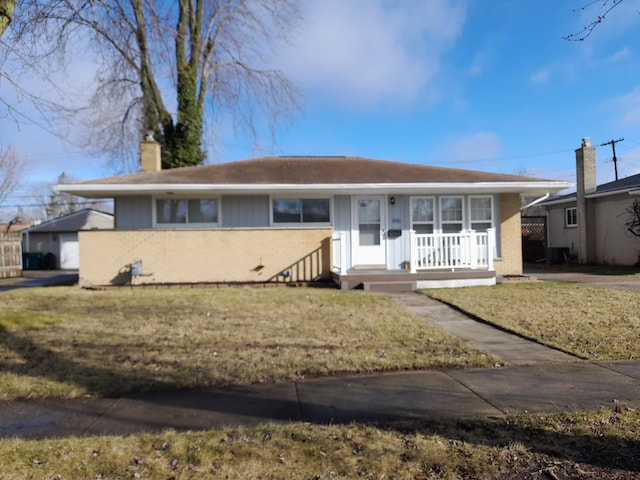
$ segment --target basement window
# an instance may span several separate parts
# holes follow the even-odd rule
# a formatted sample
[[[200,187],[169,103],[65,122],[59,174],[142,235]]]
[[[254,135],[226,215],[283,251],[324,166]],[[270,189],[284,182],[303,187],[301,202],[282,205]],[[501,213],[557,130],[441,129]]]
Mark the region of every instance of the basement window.
[[[565,227],[577,227],[578,222],[577,219],[577,207],[568,207],[570,208],[565,208]]]

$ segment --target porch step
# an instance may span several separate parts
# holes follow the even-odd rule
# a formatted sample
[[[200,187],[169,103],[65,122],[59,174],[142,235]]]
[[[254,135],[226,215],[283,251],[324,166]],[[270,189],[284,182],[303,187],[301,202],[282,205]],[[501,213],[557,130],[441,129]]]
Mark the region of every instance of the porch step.
[[[363,282],[362,285],[365,291],[390,293],[391,292],[412,292],[416,290],[416,283],[409,281],[372,281],[368,282]]]

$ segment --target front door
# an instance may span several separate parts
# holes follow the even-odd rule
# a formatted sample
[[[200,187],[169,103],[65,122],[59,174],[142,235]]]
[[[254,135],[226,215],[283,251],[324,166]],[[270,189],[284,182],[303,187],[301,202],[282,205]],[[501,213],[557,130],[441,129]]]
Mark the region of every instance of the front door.
[[[354,227],[353,234],[353,263],[354,267],[361,266],[366,266],[386,268],[385,215],[385,197],[381,195],[372,195],[370,196],[360,196],[354,197],[353,204],[353,223]]]

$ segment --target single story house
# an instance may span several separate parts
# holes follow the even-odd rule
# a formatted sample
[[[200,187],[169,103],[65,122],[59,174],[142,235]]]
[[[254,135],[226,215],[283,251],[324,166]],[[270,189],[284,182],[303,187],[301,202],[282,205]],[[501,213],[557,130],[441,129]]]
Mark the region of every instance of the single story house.
[[[636,265],[640,260],[640,238],[631,235],[626,224],[630,218],[627,211],[633,204],[634,200],[640,200],[640,174],[620,179],[596,186],[596,148],[591,146],[589,138],[584,138],[580,148],[576,150],[576,192],[550,199],[540,203],[548,213],[548,248],[563,250],[565,256],[577,259],[580,264],[603,265]]]
[[[420,288],[494,284],[498,275],[521,275],[520,194],[526,193],[544,194],[569,187],[565,182],[344,156],[270,157],[161,171],[159,146],[152,139],[142,143],[142,173],[56,186],[59,190],[84,197],[114,198],[115,230],[80,232],[80,283],[86,285],[160,283],[308,282],[333,279],[343,288]]]
[[[22,230],[22,249],[26,258],[25,269],[78,269],[80,263],[78,233],[82,231],[103,230],[113,229],[114,221],[114,215],[92,209],[84,209]]]

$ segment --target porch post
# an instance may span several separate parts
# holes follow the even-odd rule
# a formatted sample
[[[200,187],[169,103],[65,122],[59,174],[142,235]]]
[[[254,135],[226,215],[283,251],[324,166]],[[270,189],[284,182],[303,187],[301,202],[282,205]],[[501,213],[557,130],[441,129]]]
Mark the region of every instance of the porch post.
[[[494,254],[496,246],[495,228],[488,228],[487,231],[488,238],[487,239],[487,265],[489,271],[494,271]]]
[[[475,230],[469,230],[468,245],[468,250],[470,257],[470,269],[477,269],[478,265],[478,243],[476,232]]]
[[[417,272],[418,250],[416,240],[415,231],[410,229],[410,271],[412,274]]]
[[[346,236],[344,232],[340,232],[340,274],[342,275],[346,274],[347,270],[347,250],[346,252],[347,245],[346,240]]]

